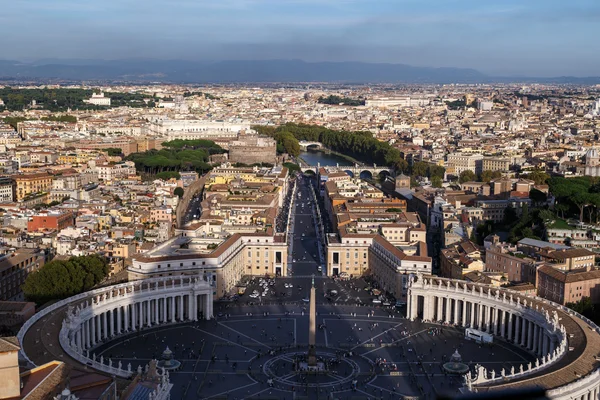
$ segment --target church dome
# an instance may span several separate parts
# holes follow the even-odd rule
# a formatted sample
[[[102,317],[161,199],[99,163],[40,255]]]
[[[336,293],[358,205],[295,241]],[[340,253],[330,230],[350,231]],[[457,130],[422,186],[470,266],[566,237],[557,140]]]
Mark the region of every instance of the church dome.
[[[595,159],[599,158],[598,150],[594,148],[588,150],[586,154],[586,159]]]

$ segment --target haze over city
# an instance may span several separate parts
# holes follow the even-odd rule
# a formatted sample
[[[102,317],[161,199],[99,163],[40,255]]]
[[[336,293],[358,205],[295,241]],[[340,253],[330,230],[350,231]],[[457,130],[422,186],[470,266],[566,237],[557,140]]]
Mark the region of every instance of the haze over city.
[[[600,62],[600,52],[596,33],[600,14],[600,3],[592,0],[562,1],[558,0],[504,1],[499,2],[468,0],[379,0],[369,1],[347,0],[240,0],[196,1],[188,0],[156,1],[112,0],[101,2],[65,0],[51,1],[34,0],[5,2],[0,13],[0,35],[4,37],[2,59],[27,61],[50,60],[61,63],[65,60],[142,58],[214,61],[225,60],[301,59],[307,61],[354,61],[400,63],[418,66],[471,68],[493,76],[595,76]]]

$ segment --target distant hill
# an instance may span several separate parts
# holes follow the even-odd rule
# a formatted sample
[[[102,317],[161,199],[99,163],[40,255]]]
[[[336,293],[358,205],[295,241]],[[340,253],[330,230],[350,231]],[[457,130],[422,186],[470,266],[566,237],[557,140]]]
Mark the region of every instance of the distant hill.
[[[547,78],[505,78],[491,77],[473,69],[447,67],[443,68],[418,67],[401,64],[367,63],[357,62],[307,62],[299,60],[265,60],[249,61],[239,60],[208,62],[200,62],[177,60],[90,60],[82,59],[64,60],[48,59],[29,63],[7,60],[0,60],[0,79],[29,80],[58,80],[77,81],[94,80],[142,82],[193,83],[302,82],[361,83],[461,83],[524,82],[573,83],[587,84],[600,83],[600,78],[573,78],[569,77]]]
[[[296,60],[228,61],[206,62],[195,62],[175,60],[116,60],[112,61],[96,60],[43,60],[35,63],[24,63],[16,61],[0,61],[0,79],[14,78],[20,79],[100,80],[153,81],[183,83],[229,83],[256,82],[338,82],[361,83],[449,83],[479,82],[489,80],[486,76],[472,69],[415,67],[401,64],[384,64],[349,62],[318,62],[312,63]]]

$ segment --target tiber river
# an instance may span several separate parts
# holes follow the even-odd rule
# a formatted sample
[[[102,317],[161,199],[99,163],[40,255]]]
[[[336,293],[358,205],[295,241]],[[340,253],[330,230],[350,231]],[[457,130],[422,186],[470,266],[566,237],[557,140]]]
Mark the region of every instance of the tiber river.
[[[302,151],[300,154],[300,158],[302,158],[307,164],[316,166],[319,162],[321,166],[335,166],[337,163],[341,166],[350,166],[354,164],[343,157],[331,153],[327,153],[323,151],[311,150],[310,149],[307,151]]]

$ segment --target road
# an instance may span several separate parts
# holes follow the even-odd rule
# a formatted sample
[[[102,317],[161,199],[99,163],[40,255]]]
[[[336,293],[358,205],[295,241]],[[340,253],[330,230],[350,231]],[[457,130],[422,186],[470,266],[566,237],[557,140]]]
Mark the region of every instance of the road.
[[[321,266],[320,256],[318,250],[319,246],[318,242],[322,240],[316,229],[314,215],[316,214],[314,201],[311,196],[310,187],[310,178],[303,177],[298,179],[298,188],[296,196],[290,233],[292,261],[291,268],[289,275],[294,276],[308,276],[314,274],[322,275],[326,272],[319,272],[317,267]]]
[[[200,195],[195,196],[191,199],[188,207],[183,217],[183,226],[194,220],[199,218],[202,211],[201,208],[201,199]]]

